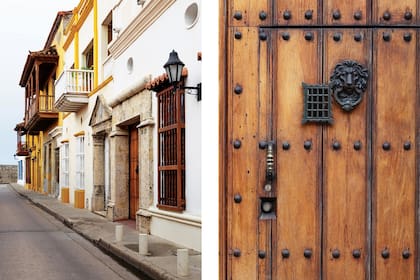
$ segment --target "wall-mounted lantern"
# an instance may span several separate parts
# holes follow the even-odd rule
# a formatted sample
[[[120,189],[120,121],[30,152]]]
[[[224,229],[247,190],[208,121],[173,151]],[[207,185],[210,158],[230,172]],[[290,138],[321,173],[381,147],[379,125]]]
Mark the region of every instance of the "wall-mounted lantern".
[[[197,101],[201,101],[201,83],[198,83],[196,87],[179,87],[177,86],[178,84],[181,80],[182,70],[185,64],[178,58],[178,54],[174,50],[169,54],[169,58],[167,62],[163,66],[168,76],[169,82],[170,83],[174,86],[174,89],[180,88],[188,90],[195,90],[198,92],[196,93],[192,93],[189,91],[187,91],[188,94],[197,95]]]

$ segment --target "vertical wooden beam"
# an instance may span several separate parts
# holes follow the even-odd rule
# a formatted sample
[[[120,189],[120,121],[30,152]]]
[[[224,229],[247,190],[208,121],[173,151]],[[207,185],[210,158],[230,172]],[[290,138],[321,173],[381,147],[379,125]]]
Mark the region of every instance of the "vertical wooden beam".
[[[368,169],[370,141],[368,137],[369,114],[370,110],[369,103],[371,92],[368,87],[364,93],[362,100],[351,112],[344,111],[338,103],[334,101],[333,109],[334,124],[326,127],[324,131],[323,173],[324,197],[323,249],[324,275],[328,279],[364,279],[367,275],[367,263],[370,255],[368,243],[368,218],[367,211],[370,192],[370,186],[368,176]],[[369,76],[373,75],[371,68],[371,30],[359,29],[333,29],[324,31],[324,83],[330,83],[330,79],[337,64],[349,59],[353,60],[368,70]],[[352,254],[353,250],[360,250],[361,254],[360,258],[354,258]],[[354,144],[359,140],[362,147],[358,150],[354,149]],[[364,40],[355,41],[354,36],[360,34]],[[337,34],[341,34],[341,40],[333,40]],[[340,253],[340,257],[333,257],[333,252]],[[339,144],[340,148],[333,148],[334,143]],[[368,80],[366,85],[371,86]]]
[[[227,161],[225,157],[227,150],[227,112],[227,84],[227,56],[225,51],[227,48],[226,36],[227,32],[227,16],[226,11],[227,5],[225,0],[219,0],[219,27],[218,25],[219,35],[219,82],[218,86],[219,92],[219,156],[218,160],[219,166],[219,176],[218,180],[219,184],[219,196],[219,237],[219,272],[218,270],[219,279],[227,279],[227,216],[226,214],[227,204],[225,192],[227,191]]]
[[[321,51],[322,33],[316,29],[299,30],[299,29],[284,29],[276,31],[277,46],[274,50],[275,56],[274,68],[273,72],[275,107],[273,111],[275,126],[277,130],[276,136],[277,148],[277,196],[278,202],[277,235],[272,242],[277,244],[277,261],[273,266],[277,267],[277,275],[272,279],[320,279],[321,259],[321,214],[322,208],[321,191],[322,145],[321,124],[302,124],[304,99],[302,88],[302,82],[309,84],[320,84],[322,79],[321,66]],[[313,253],[310,257],[304,257],[304,251],[309,250]],[[312,143],[310,148],[303,147],[305,142]],[[314,37],[310,41],[304,38],[310,34]],[[283,143],[288,143],[291,147],[283,149]],[[282,251],[288,251],[290,256],[283,256]]]
[[[417,184],[418,180],[416,172],[417,166],[418,146],[416,116],[418,108],[418,93],[417,82],[418,78],[417,43],[417,33],[415,29],[397,29],[386,28],[377,30],[374,34],[374,42],[375,56],[374,65],[376,69],[374,99],[375,114],[374,119],[373,134],[374,138],[372,147],[374,158],[373,172],[374,202],[373,210],[374,232],[374,250],[375,279],[417,279],[415,275],[418,255],[416,243],[417,198],[418,194]],[[403,36],[411,33],[411,40],[407,41]],[[407,259],[403,257],[404,250],[410,254]],[[384,39],[384,35],[390,35],[390,40]]]

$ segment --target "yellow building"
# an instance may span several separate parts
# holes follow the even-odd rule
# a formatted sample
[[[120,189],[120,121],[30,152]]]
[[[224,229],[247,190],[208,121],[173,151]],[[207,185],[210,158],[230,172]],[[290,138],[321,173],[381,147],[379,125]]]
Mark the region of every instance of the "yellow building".
[[[72,15],[72,11],[58,12],[58,13],[43,49],[35,52],[30,51],[27,57],[20,80],[19,85],[25,88],[25,109],[24,122],[15,126],[18,133],[18,149],[16,155],[26,155],[26,172],[25,188],[45,193],[58,195],[59,158],[54,139],[58,137],[61,133],[60,128],[62,121],[62,116],[54,107],[55,96],[54,95],[54,82],[63,69],[63,62],[61,58],[63,51],[62,45],[65,39],[64,31]],[[24,146],[19,140],[21,136],[24,136],[26,141]]]

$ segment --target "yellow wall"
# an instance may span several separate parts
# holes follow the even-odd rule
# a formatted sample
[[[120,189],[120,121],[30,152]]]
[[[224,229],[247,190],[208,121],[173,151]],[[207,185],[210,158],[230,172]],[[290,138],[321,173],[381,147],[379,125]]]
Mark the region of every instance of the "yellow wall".
[[[30,175],[31,179],[31,183],[27,184],[27,188],[35,191],[42,192],[42,184],[41,180],[43,173],[42,161],[43,159],[43,134],[41,131],[39,135],[27,135],[27,141],[29,146],[31,150],[31,154],[29,155],[31,160],[31,173]]]

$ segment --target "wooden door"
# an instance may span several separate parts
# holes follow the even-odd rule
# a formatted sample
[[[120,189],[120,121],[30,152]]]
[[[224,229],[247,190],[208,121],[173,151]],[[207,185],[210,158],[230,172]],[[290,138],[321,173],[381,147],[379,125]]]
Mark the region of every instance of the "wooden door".
[[[226,30],[226,52],[225,149],[226,159],[221,193],[225,234],[222,238],[222,279],[292,279],[418,279],[418,146],[419,69],[417,12],[419,5],[414,0],[396,4],[392,1],[309,1],[232,1],[228,7]]]
[[[130,188],[129,195],[129,218],[136,221],[136,213],[139,208],[139,173],[138,175],[139,170],[138,145],[139,145],[138,140],[138,130],[135,124],[129,127],[129,190]]]

